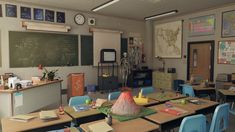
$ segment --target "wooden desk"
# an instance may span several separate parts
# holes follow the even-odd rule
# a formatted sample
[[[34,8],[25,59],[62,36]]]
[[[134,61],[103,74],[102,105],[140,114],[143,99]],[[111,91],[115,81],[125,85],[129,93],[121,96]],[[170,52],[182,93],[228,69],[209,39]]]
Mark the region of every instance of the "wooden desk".
[[[0,118],[12,116],[20,114],[26,114],[32,112],[34,112],[46,107],[51,106],[58,107],[61,103],[61,84],[62,80],[54,80],[56,81],[51,81],[43,82],[39,84],[24,88],[19,90],[19,92],[22,96],[22,105],[17,106],[14,104],[16,104],[15,100],[17,91],[15,89],[1,90],[0,91],[0,105],[1,103],[0,112]]]
[[[161,92],[156,93],[152,93],[147,95],[147,97],[151,99],[156,100],[162,103],[163,102],[165,102],[173,99],[177,99],[187,97],[181,94],[170,91],[166,91],[163,93],[159,93]]]
[[[69,126],[71,121],[72,121],[72,118],[66,114],[62,115],[59,115],[59,119],[57,119],[49,121],[44,121],[40,119],[39,118],[39,112],[35,113],[32,113],[28,115],[33,115],[37,117],[33,119],[28,122],[22,122],[10,120],[10,118],[4,118],[1,120],[2,126],[2,131],[4,132],[8,132],[25,131],[31,131],[36,132],[52,130],[65,128],[63,127],[65,126]]]
[[[226,102],[234,102],[235,100],[235,91],[231,90],[220,89],[219,92],[219,96],[222,97],[223,101]]]
[[[96,109],[90,109],[86,111],[76,112],[73,108],[73,107],[66,106],[68,107],[64,107],[65,112],[73,118],[76,124],[80,124],[85,123],[92,121],[99,120],[99,119],[103,119],[105,118],[105,114],[102,113]]]
[[[156,110],[157,110],[157,113],[147,116],[146,116],[143,118],[151,121],[154,122],[160,126],[160,131],[167,130],[174,128],[180,125],[181,122],[184,117],[190,115],[194,114],[195,112],[191,110],[188,110],[188,112],[180,115],[178,116],[173,115],[163,112],[159,111],[165,108],[168,108],[164,105],[166,104],[162,104],[158,105],[155,106],[150,107],[148,107]]]
[[[234,86],[235,86],[235,84],[231,82],[224,82],[223,85],[224,89],[229,89],[229,87]]]
[[[214,110],[219,103],[217,102],[212,101],[200,98],[188,97],[184,99],[187,99],[185,100],[194,99],[205,102],[205,103],[200,104],[196,104],[190,103],[189,102],[185,104],[175,103],[170,102],[174,105],[172,106],[174,106],[187,110],[195,111],[198,114],[204,114],[213,113],[214,111]]]
[[[111,126],[114,130],[116,132],[146,132],[150,131],[157,130],[159,129],[159,125],[152,123],[144,119],[138,118],[136,119],[135,119],[123,122],[119,122],[118,120],[114,119],[112,120],[112,124]],[[89,130],[88,126],[95,123],[103,121],[106,121],[104,120],[100,120],[98,121],[91,122],[84,124],[80,125],[80,126],[85,132],[89,132]]]

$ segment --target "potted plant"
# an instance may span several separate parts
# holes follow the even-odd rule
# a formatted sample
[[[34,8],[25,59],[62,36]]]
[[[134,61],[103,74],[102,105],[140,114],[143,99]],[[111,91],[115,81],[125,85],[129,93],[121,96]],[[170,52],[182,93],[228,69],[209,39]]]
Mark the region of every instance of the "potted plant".
[[[44,69],[42,80],[45,79],[50,80],[48,81],[53,81],[57,71],[58,71],[58,69],[54,70],[50,70],[50,71],[45,68]]]

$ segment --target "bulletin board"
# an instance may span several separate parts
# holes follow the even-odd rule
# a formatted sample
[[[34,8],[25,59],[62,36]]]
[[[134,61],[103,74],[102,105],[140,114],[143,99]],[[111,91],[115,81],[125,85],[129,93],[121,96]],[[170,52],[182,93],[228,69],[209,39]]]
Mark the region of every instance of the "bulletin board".
[[[221,64],[235,64],[235,40],[233,41],[219,41],[218,50],[218,63]]]

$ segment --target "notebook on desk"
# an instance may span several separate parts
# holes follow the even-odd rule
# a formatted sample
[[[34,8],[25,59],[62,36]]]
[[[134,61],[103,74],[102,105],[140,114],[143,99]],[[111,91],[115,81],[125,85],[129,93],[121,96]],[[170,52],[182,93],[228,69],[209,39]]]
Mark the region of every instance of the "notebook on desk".
[[[95,123],[88,126],[88,127],[91,132],[112,132],[113,130],[114,129],[105,122],[97,122],[99,123]]]

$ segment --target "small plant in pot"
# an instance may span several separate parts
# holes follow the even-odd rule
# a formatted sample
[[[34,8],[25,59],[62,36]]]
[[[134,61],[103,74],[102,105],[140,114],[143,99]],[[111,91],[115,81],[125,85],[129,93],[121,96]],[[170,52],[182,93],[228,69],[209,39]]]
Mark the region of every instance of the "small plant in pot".
[[[50,70],[50,71],[45,68],[44,69],[42,80],[46,79],[50,81],[53,81],[56,75],[56,73],[58,70],[59,69],[54,70]]]

